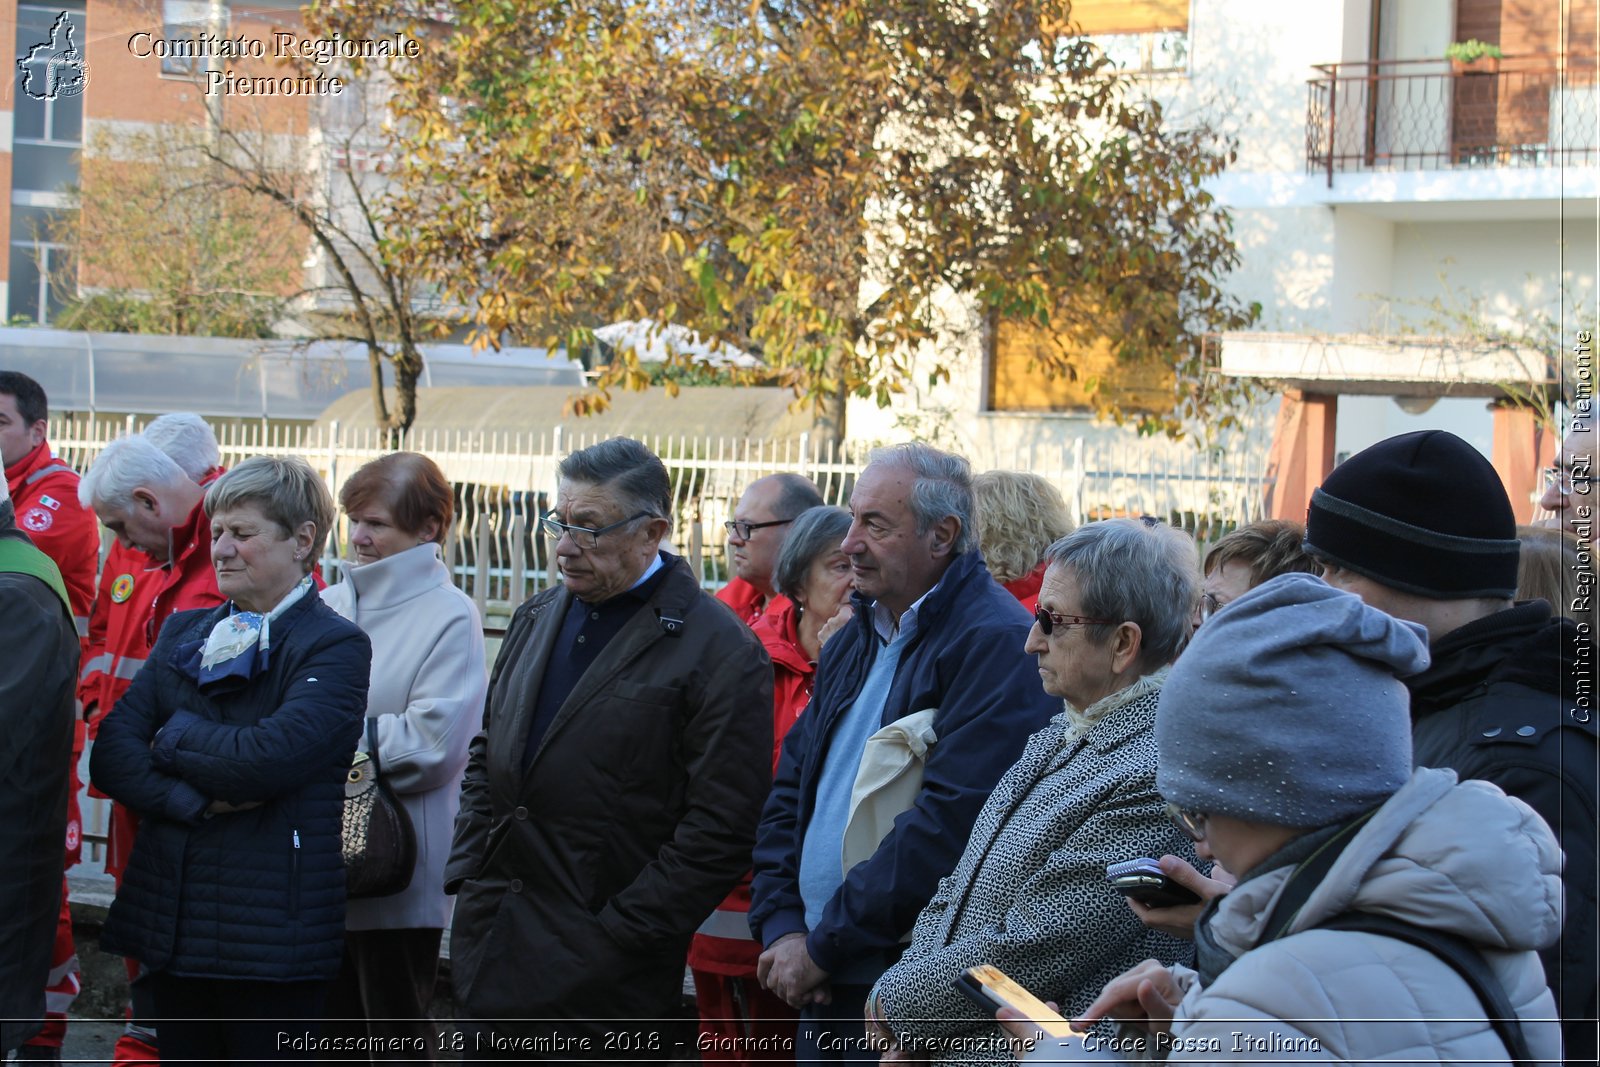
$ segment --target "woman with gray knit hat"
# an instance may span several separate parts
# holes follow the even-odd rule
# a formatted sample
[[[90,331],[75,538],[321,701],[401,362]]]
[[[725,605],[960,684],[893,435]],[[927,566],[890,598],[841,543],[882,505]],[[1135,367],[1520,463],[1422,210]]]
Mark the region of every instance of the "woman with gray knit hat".
[[[1554,940],[1561,928],[1561,855],[1548,826],[1533,810],[1485,781],[1458,782],[1452,770],[1412,769],[1407,692],[1399,679],[1427,667],[1426,634],[1310,577],[1291,573],[1244,594],[1199,630],[1163,688],[1157,722],[1158,786],[1176,823],[1195,840],[1200,854],[1241,873],[1236,889],[1211,904],[1196,927],[1197,970],[1146,962],[1111,981],[1075,1025],[1112,1018],[1147,1029],[1170,1062],[1322,1061],[1507,1062],[1512,1047],[1541,1061],[1561,1058],[1560,1028],[1536,951]],[[1029,1062],[1119,1058],[1091,1033],[1080,1039],[1039,1041]],[[1520,1029],[1492,1026],[1496,1002],[1520,1022]],[[1445,951],[1464,953],[1464,971],[1446,961]],[[1012,1033],[1042,1036],[1015,1020]],[[1476,973],[1481,991],[1463,978]]]

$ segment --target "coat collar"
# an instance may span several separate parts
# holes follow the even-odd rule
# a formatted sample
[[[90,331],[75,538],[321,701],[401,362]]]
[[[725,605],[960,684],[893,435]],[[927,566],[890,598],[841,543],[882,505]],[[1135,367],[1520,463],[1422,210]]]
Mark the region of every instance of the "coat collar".
[[[933,589],[926,594],[917,608],[917,627],[919,634],[924,634],[937,627],[938,621],[972,593],[970,587],[977,578],[989,585],[995,585],[984,564],[980,552],[974,549],[955,558],[943,573]],[[856,613],[851,625],[861,626],[871,648],[877,644],[874,628],[875,601],[856,592],[850,597]]]
[[[663,552],[664,574],[651,594],[585,672],[556,713],[539,744],[528,773],[566,725],[593,698],[657,641],[668,639],[668,627],[676,624],[678,635],[701,594],[698,582],[682,558]],[[526,741],[535,704],[532,692],[543,679],[573,596],[564,586],[543,610],[543,623],[525,655],[527,662],[520,668],[517,680],[511,738]],[[507,764],[523,781],[522,750],[513,740],[506,753]]]
[[[231,600],[206,611],[202,619],[192,631],[194,638],[176,643],[167,659],[168,665],[193,682],[197,682],[200,658],[206,639],[216,624],[229,615],[235,609]],[[280,650],[287,636],[306,616],[320,600],[320,592],[314,581],[309,590],[285,610],[273,624],[272,653]],[[235,691],[248,687],[260,678],[228,678],[209,685],[206,691],[212,695]]]
[[[801,648],[798,631],[799,612],[794,604],[783,600],[783,606],[775,611],[768,611],[751,624],[752,630],[767,650],[774,664],[801,674],[808,674],[815,670],[815,664],[808,660]]]
[[[439,585],[448,583],[448,572],[440,558],[438,545],[428,542],[363,565],[341,559],[339,566],[345,582],[349,582],[357,609],[380,610],[405,603]]]
[[[15,499],[31,474],[56,462],[48,438],[32,449],[15,463],[5,468],[5,474],[11,496]]]

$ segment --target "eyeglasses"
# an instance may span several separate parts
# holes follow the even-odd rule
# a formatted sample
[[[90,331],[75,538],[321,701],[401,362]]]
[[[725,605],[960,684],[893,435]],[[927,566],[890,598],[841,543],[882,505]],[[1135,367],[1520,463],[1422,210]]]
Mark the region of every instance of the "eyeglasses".
[[[1165,806],[1166,813],[1174,826],[1196,843],[1204,841],[1207,835],[1207,815],[1182,809],[1177,805],[1169,802]]]
[[[599,538],[603,535],[642,518],[650,517],[651,513],[647,511],[641,511],[629,517],[597,529],[565,524],[556,519],[553,512],[541,517],[540,524],[546,535],[553,541],[559,541],[564,534],[572,537],[574,543],[581,549],[593,549],[597,547]]]
[[[1560,496],[1565,497],[1571,495],[1573,487],[1572,482],[1572,471],[1558,466],[1546,467],[1542,472],[1544,485],[1547,491],[1552,488],[1556,489]]]
[[[1199,617],[1202,624],[1207,621],[1219,610],[1231,602],[1220,599],[1216,594],[1209,592],[1203,592],[1200,598]]]
[[[769,527],[786,525],[796,521],[792,519],[787,519],[753,523],[741,520],[733,520],[725,521],[723,525],[726,531],[730,535],[737,533],[741,540],[749,540],[753,531]]]
[[[1034,618],[1044,635],[1049,636],[1056,627],[1069,628],[1074,626],[1093,625],[1113,625],[1115,620],[1049,612],[1041,607],[1035,609]]]

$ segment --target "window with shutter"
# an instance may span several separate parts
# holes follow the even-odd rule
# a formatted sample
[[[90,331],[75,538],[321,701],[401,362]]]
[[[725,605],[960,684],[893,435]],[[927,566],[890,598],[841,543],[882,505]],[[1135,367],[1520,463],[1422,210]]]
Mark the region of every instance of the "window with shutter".
[[[1114,63],[1128,72],[1151,73],[1187,70],[1190,0],[1075,0],[1070,17],[1086,36],[1092,37]]]
[[[987,410],[998,412],[1089,413],[1096,409],[1096,394],[1128,412],[1168,412],[1173,406],[1173,368],[1170,362],[1142,361],[1131,363],[1118,361],[1109,338],[1101,338],[1090,344],[1078,344],[1034,323],[991,317],[986,333]]]

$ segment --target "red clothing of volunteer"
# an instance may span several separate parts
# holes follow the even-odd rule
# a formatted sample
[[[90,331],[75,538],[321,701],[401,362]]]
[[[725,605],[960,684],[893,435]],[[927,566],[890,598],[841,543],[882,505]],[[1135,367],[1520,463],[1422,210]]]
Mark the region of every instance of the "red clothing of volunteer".
[[[53,456],[48,441],[44,441],[5,471],[18,527],[24,530],[35,545],[57,564],[68,591],[71,608],[81,638],[86,636],[99,550],[98,522],[93,512],[83,507],[78,500],[79,474]]]
[[[122,696],[147,656],[162,622],[175,611],[214,606],[222,601],[209,560],[209,523],[200,506],[184,525],[172,531],[175,566],[169,569],[140,549],[113,542],[102,569],[98,591],[90,617],[88,642],[80,672],[78,695],[93,738],[101,720]],[[157,596],[171,584],[183,586],[166,599],[165,615],[153,619]],[[225,470],[217,466],[198,482],[203,488],[216,480]],[[195,533],[201,534],[197,547]]]
[[[798,1013],[756,981],[756,965],[763,946],[750,933],[747,916],[750,905],[750,876],[748,872],[694,935],[687,960],[694,975],[702,1031],[701,1058],[706,1063],[766,1063],[791,1059]],[[799,644],[798,626],[799,612],[787,598],[775,598],[772,606],[752,623],[752,630],[771,656],[774,672],[774,732],[773,766],[776,770],[783,738],[809,703],[817,666],[808,660]]]
[[[1048,561],[1042,561],[1028,574],[1010,582],[1002,583],[1004,588],[1013,595],[1030,614],[1036,610],[1044,574],[1048,566]]]
[[[162,580],[161,565],[142,550],[113,541],[103,564],[98,590],[90,616],[88,644],[83,657],[77,691],[91,738],[95,737],[100,722],[121,696],[144,661],[150,647],[144,637],[152,586]]]
[[[766,614],[779,612],[790,604],[787,598],[776,595],[769,600],[753,585],[736,575],[721,589],[715,593],[716,598],[734,610],[741,620],[753,627],[757,621]]]

